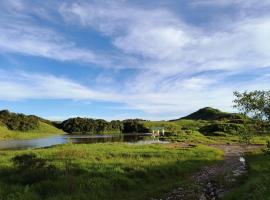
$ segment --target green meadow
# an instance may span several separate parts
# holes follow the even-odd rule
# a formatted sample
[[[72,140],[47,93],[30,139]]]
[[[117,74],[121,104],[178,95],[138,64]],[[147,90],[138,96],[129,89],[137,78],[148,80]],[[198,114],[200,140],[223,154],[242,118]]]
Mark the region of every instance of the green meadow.
[[[0,200],[71,200],[75,199],[82,200],[138,200],[163,199],[164,195],[180,187],[186,200],[198,199],[198,195],[205,193],[205,187],[195,182],[194,176],[212,167],[226,162],[226,155],[221,146],[236,145],[240,146],[247,145],[262,145],[245,156],[247,163],[247,172],[235,182],[221,199],[269,199],[270,151],[270,142],[269,126],[265,123],[263,129],[257,129],[257,124],[251,119],[239,114],[225,113],[215,109],[206,107],[184,118],[167,121],[151,121],[135,119],[108,122],[104,120],[99,120],[83,118],[72,118],[60,123],[53,122],[34,116],[29,116],[4,111],[0,111],[0,140],[5,141],[15,139],[28,139],[45,137],[53,135],[69,134],[94,135],[96,130],[100,135],[115,133],[119,135],[129,133],[150,133],[157,129],[164,130],[164,135],[157,136],[159,140],[170,142],[165,144],[142,144],[118,142],[112,143],[74,144],[70,143],[37,149],[19,150],[0,150]],[[213,181],[219,181],[217,176]]]
[[[75,199],[91,199],[95,200],[104,199],[131,199],[149,199],[152,197],[158,197],[165,192],[180,186],[192,185],[189,178],[190,174],[199,170],[204,166],[213,164],[222,160],[223,153],[217,149],[201,145],[184,148],[177,144],[159,145],[132,145],[117,143],[106,143],[108,144],[77,145],[69,144],[46,149],[27,150],[19,151],[2,151],[0,159],[0,199],[11,200],[31,200],[46,199],[50,200]],[[11,160],[16,155],[35,154],[37,161],[29,164],[25,168],[14,165]],[[41,160],[47,163],[41,166],[37,164]]]

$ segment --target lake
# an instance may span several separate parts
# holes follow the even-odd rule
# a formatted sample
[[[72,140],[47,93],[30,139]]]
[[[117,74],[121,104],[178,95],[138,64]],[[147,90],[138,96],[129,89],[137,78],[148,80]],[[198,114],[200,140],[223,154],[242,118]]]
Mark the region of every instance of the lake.
[[[152,135],[147,133],[145,134],[134,134],[116,135],[118,136],[110,135],[96,135],[92,136],[82,135],[60,135],[47,137],[43,138],[39,138],[26,140],[14,140],[0,141],[0,149],[3,150],[15,150],[35,148],[49,147],[54,145],[63,144],[68,143],[66,142],[71,142],[75,144],[89,144],[94,143],[117,142],[125,142],[131,144],[140,144],[163,143],[168,143],[165,141],[161,141],[157,138],[154,138],[150,136]]]

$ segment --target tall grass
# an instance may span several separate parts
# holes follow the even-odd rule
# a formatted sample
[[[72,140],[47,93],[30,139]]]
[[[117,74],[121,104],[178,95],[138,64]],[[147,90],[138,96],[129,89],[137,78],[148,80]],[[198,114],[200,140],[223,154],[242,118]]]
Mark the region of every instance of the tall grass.
[[[222,152],[216,149],[204,146],[199,146],[191,148],[180,148],[177,144],[161,145],[131,145],[118,143],[110,144],[76,145],[63,145],[47,149],[15,151],[2,151],[0,159],[0,199],[15,199],[13,200],[26,199],[30,200],[37,199],[47,199],[51,200],[68,199],[111,199],[115,200],[148,199],[151,197],[157,197],[175,187],[189,184],[188,178],[192,173],[206,165],[214,163],[218,161],[222,158]],[[34,153],[38,158],[45,159],[49,165],[54,166],[53,177],[47,176],[39,178],[40,180],[31,184],[26,184],[21,181],[22,172],[18,172],[11,162],[11,158],[15,156],[28,153]],[[31,173],[34,173],[32,168]]]

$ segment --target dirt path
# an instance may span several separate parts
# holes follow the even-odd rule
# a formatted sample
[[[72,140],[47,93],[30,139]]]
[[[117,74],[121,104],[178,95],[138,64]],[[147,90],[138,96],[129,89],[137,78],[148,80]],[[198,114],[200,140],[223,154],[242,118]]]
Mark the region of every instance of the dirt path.
[[[191,177],[192,181],[194,182],[198,189],[196,191],[196,187],[190,188],[178,188],[158,199],[160,200],[193,200],[217,200],[221,198],[225,193],[229,191],[231,187],[238,177],[245,174],[247,172],[245,159],[244,154],[248,152],[263,147],[259,145],[210,145],[213,147],[221,149],[224,153],[224,161],[215,165],[205,167],[197,173]]]

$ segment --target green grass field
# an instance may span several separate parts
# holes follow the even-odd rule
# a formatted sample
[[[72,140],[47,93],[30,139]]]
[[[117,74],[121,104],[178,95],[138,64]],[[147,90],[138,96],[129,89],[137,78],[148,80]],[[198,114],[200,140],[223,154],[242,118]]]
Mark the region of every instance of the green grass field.
[[[209,134],[203,131],[202,127],[208,127],[214,123],[226,128],[231,126],[230,122],[183,119],[173,121],[139,121],[148,129],[159,127],[165,127],[165,135],[159,138],[172,142],[168,144],[160,144],[144,145],[119,143],[87,144],[68,144],[55,146],[50,148],[23,150],[18,151],[14,150],[0,151],[0,200],[70,200],[74,199],[83,200],[122,200],[144,200],[153,197],[160,198],[167,192],[179,187],[191,192],[186,199],[194,199],[196,194],[203,189],[195,185],[190,177],[203,167],[223,161],[223,152],[207,145],[212,144],[241,144],[240,132],[215,131]],[[270,155],[265,155],[261,152],[253,152],[247,156],[248,170],[247,176],[240,177],[231,193],[226,195],[225,199],[254,199],[270,200],[270,183],[268,179],[270,175]],[[0,140],[37,138],[66,133],[61,130],[40,120],[38,129],[26,132],[9,130],[4,124],[0,124]],[[270,134],[255,134],[250,139],[250,144],[266,144],[270,139]],[[35,155],[33,159],[29,161],[24,157],[21,161],[26,165],[22,168],[12,162],[12,158],[19,155],[27,155],[31,157],[30,154]]]
[[[270,200],[270,178],[269,180],[270,174],[270,154],[269,152],[267,156],[266,154],[260,151],[258,152],[254,152],[250,154],[246,157],[248,164],[248,172],[247,176],[242,179],[235,188],[235,189],[230,192],[224,199],[231,200],[245,199],[250,200]]]
[[[219,150],[201,145],[189,148],[180,148],[178,144],[160,145],[131,145],[119,143],[110,143],[106,144],[78,145],[69,144],[46,149],[15,151],[0,151],[0,200],[21,200],[46,199],[50,200],[75,199],[93,199],[97,200],[102,199],[129,200],[133,199],[140,200],[148,199],[151,197],[157,197],[176,187],[189,184],[189,176],[194,172],[206,165],[212,164],[221,160],[223,153]],[[11,158],[26,153],[35,153],[39,158],[46,159],[51,166],[45,169],[40,169],[32,168],[21,171],[15,169],[11,162]],[[49,170],[49,173],[44,171]]]
[[[1,124],[0,125],[0,140],[19,139],[28,139],[44,137],[52,135],[60,134],[64,134],[66,133],[59,129],[53,126],[43,122],[39,122],[39,128],[35,130],[27,131],[26,132],[9,130],[5,125]]]

